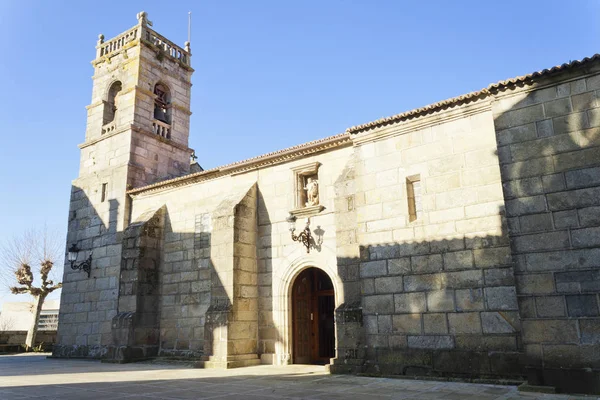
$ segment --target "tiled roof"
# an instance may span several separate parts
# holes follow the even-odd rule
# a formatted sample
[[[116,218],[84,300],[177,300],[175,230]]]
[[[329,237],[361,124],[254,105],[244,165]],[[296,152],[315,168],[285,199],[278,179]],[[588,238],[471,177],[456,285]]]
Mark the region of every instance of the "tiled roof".
[[[500,89],[517,85],[530,83],[537,78],[551,75],[575,67],[583,65],[600,58],[600,53],[593,56],[573,61],[564,64],[525,75],[501,81],[489,85],[481,90],[445,100],[422,107],[388,117],[382,118],[368,123],[355,126],[348,128],[345,132],[353,134],[366,130],[394,123],[448,108],[486,97],[493,92]]]
[[[587,64],[600,58],[600,54],[596,54],[591,57],[587,57],[550,68],[491,84],[487,87],[477,91],[431,104],[423,107],[348,128],[345,133],[340,134],[298,145],[281,150],[214,168],[130,190],[128,193],[132,194],[167,186],[176,186],[223,175],[257,168],[263,166],[291,160],[302,156],[348,143],[351,135],[363,131],[387,125],[456,106],[484,98],[496,91],[522,84],[532,83],[536,78],[549,76],[569,69]]]

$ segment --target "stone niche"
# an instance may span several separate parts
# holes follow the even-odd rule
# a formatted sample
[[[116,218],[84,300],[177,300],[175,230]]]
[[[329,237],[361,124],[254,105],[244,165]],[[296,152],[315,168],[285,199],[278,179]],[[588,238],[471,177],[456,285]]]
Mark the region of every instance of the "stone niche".
[[[313,163],[305,164],[292,168],[294,175],[294,207],[289,213],[297,217],[309,217],[317,214],[326,208],[320,203],[319,182],[319,178],[318,171],[321,164],[318,161]]]

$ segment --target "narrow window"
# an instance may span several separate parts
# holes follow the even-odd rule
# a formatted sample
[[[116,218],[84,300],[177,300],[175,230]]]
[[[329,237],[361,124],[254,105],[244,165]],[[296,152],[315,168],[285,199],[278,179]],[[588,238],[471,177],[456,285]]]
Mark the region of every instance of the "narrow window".
[[[104,202],[106,200],[107,194],[107,183],[103,183],[102,185],[101,194],[101,202]]]
[[[409,221],[412,222],[417,220],[421,218],[422,214],[422,199],[421,186],[420,175],[414,175],[407,178],[407,182],[406,180],[407,188],[408,207],[409,215]]]

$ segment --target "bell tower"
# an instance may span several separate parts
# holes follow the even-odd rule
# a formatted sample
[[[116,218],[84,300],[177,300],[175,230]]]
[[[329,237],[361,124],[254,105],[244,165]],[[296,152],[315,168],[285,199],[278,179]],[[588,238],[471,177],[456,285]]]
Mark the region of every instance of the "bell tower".
[[[183,49],[153,30],[145,12],[139,12],[134,27],[109,40],[100,35],[96,47],[91,104],[87,106],[87,123],[84,142],[80,144],[81,154],[79,173],[72,186],[67,242],[67,248],[77,245],[79,262],[93,254],[90,276],[65,264],[57,343],[55,356],[86,356],[99,358],[111,343],[111,321],[119,309],[119,283],[122,273],[122,236],[129,223],[129,203],[127,190],[189,173],[192,150],[188,147],[192,66],[189,41]]]

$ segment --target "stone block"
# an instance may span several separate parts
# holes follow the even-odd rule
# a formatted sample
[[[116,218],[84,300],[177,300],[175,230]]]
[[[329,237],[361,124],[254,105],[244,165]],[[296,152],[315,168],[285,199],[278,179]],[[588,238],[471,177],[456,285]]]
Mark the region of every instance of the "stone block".
[[[594,346],[586,346],[563,344],[543,344],[544,367],[549,369],[554,368],[561,369],[560,374],[564,374],[563,370],[576,369],[597,369],[600,365],[598,357],[598,349]],[[571,389],[577,390],[585,380],[581,379]],[[591,379],[597,383],[597,376]]]
[[[483,289],[477,288],[475,289],[469,289],[457,290],[455,291],[456,301],[456,307],[457,311],[461,311],[484,310],[484,300]]]
[[[508,144],[516,143],[526,141],[532,140],[536,138],[536,128],[534,123],[530,123],[528,124],[522,125],[498,131],[497,134],[498,145],[501,146]]]
[[[360,274],[361,278],[372,277],[377,277],[387,275],[387,260],[381,260],[379,261],[373,261],[362,263],[360,265]]]
[[[390,314],[394,312],[394,296],[390,294],[391,295],[372,295],[363,297],[364,305],[364,311],[366,314],[381,313],[386,314]]]
[[[557,271],[585,269],[599,265],[595,260],[600,259],[600,249],[593,248],[591,249],[585,249],[565,251],[547,252],[526,254],[526,266],[528,271]],[[564,283],[573,279],[579,280],[577,271],[574,275],[557,275],[557,277],[563,277],[568,280],[557,280]],[[592,279],[592,276],[586,272],[586,279]]]
[[[393,315],[393,332],[397,334],[421,334],[421,314],[403,314],[401,315]]]
[[[600,207],[588,207],[586,208],[582,208],[577,211],[579,215],[579,221],[582,227],[595,226],[600,225]],[[577,227],[577,215],[574,210],[570,210],[574,215],[572,222],[571,227]]]
[[[518,301],[520,314],[521,318],[537,318],[535,303],[535,297],[524,297],[522,296],[517,299]]]
[[[438,272],[442,270],[442,256],[439,254],[430,254],[432,255],[415,256],[411,257],[412,273],[419,273]]]
[[[520,229],[521,233],[528,233],[535,232],[548,231],[553,230],[553,222],[551,213],[544,213],[540,214],[536,214],[526,215],[520,217]]]
[[[494,247],[492,248],[477,249],[473,251],[475,263],[476,267],[481,268],[486,268],[499,266],[506,265],[510,265],[512,260],[511,257],[510,247]]]
[[[464,271],[449,272],[443,275],[445,279],[445,285],[442,284],[441,287],[454,288],[458,289],[463,288],[470,288],[481,287],[483,284],[483,274],[481,270],[468,270]]]
[[[393,329],[392,328],[392,316],[390,315],[378,315],[377,318],[378,331],[380,334],[387,333],[392,333]]]
[[[497,130],[501,130],[521,125],[524,125],[544,118],[544,113],[543,106],[540,104],[535,105],[511,111],[507,111],[495,118],[494,125]]]
[[[467,335],[460,335],[455,335],[456,349],[476,351],[499,351],[503,352],[510,351],[517,351],[517,343],[514,335],[508,336]]]
[[[583,319],[579,321],[579,325],[581,334],[581,343],[591,345],[600,345],[600,319]]]
[[[513,181],[504,182],[502,186],[504,190],[504,195],[506,198],[535,196],[544,192],[542,184],[542,181],[539,176],[534,176],[536,177],[521,179],[517,179]]]
[[[593,186],[596,186],[600,184],[600,167],[590,167],[592,168],[587,168],[569,171],[565,171],[565,178],[568,189],[576,189]]]
[[[454,348],[454,340],[452,336],[438,335],[434,336],[408,336],[408,347],[415,349],[431,349],[435,350],[450,349]]]
[[[425,334],[447,334],[448,332],[447,318],[445,313],[427,313],[423,315],[423,328]]]
[[[404,281],[404,291],[409,292],[427,290],[435,290],[440,289],[444,286],[445,280],[443,274],[427,274],[423,275],[417,275],[405,276]]]
[[[575,229],[571,230],[571,236],[573,244],[573,247],[585,247],[600,246],[600,227],[590,227],[592,228]]]
[[[554,133],[552,119],[544,119],[546,120],[536,121],[536,124],[535,122],[536,128],[537,136],[541,138],[546,137],[552,136]]]
[[[501,286],[514,285],[514,273],[512,268],[493,268],[484,270],[484,278],[486,286]]]
[[[563,296],[541,296],[535,298],[535,302],[537,311],[537,316],[542,318],[555,317],[562,317],[566,315],[565,304],[565,300]]]
[[[520,216],[526,214],[540,213],[546,211],[546,201],[544,195],[539,195],[535,196],[523,197],[512,200],[507,200],[505,204],[506,204],[506,216]]]
[[[585,112],[575,112],[568,115],[560,116],[553,118],[553,122],[554,130],[555,134],[558,135],[575,131],[579,131],[590,127],[587,116]]]
[[[442,351],[434,354],[434,365],[436,370],[444,372],[464,374],[483,375],[490,373],[490,366],[487,354],[475,352],[457,351],[450,352],[446,351]]]
[[[579,339],[575,320],[523,320],[522,322],[523,336],[524,343],[579,343]]]
[[[469,269],[473,267],[473,252],[470,250],[462,250],[464,251],[451,252],[445,253],[443,257],[444,259],[444,269],[447,270],[465,269]]]
[[[397,293],[403,291],[403,282],[401,276],[388,276],[386,277],[376,278],[374,284],[375,292],[379,294],[382,293]]]
[[[387,264],[388,270],[389,275],[403,275],[411,272],[411,268],[410,257],[404,257],[406,258],[389,259]]]
[[[370,335],[371,334],[378,334],[378,324],[377,320],[378,316],[376,315],[364,315],[363,317],[363,321],[365,332]]]
[[[375,293],[374,280],[375,279],[362,279],[361,282],[361,294],[364,295],[373,294]]]
[[[572,111],[571,107],[571,103],[569,98],[563,98],[555,100],[544,103],[545,116],[550,118],[555,117],[566,115]]]
[[[528,274],[526,275],[515,275],[517,291],[520,295],[529,294],[554,294],[554,280],[552,274]]]
[[[428,311],[440,312],[441,311],[455,311],[454,298],[454,290],[436,290],[434,291],[427,292],[427,307]]]
[[[567,210],[565,211],[561,211],[553,212],[552,215],[554,223],[555,228],[558,229],[577,227],[579,223],[577,216],[577,210]],[[599,213],[598,223],[600,223],[600,215]],[[584,227],[585,225],[582,223]]]
[[[570,246],[569,235],[567,231],[554,231],[556,232],[539,233],[520,236],[514,238],[513,241],[516,252],[530,252],[542,250],[553,250],[567,248]]]
[[[516,295],[516,291],[514,286],[504,286],[500,287],[489,287],[484,289],[487,307],[488,310],[517,310],[518,308]]]
[[[593,295],[567,295],[566,299],[568,314],[571,317],[595,317],[599,315],[597,297],[594,293]]]
[[[482,312],[481,317],[482,329],[484,334],[497,334],[514,333],[518,331],[518,327],[515,324],[514,320],[508,312]]]
[[[600,291],[600,271],[595,270],[593,271],[579,271],[555,273],[557,291],[562,293],[577,292],[596,292]],[[589,249],[593,251],[598,249]]]
[[[593,90],[588,92],[583,93],[576,95],[571,96],[572,107],[573,105],[573,111],[584,111],[589,109],[599,107],[600,103],[595,92]]]
[[[425,293],[420,292],[416,293],[408,293],[396,294],[394,295],[395,311],[397,313],[417,313],[426,311],[426,300]]]
[[[464,313],[449,313],[448,316],[449,330],[451,334],[472,334],[481,333],[482,331],[480,316],[478,312],[468,312]]]
[[[547,193],[555,192],[563,190],[566,188],[566,185],[563,173],[558,173],[556,174],[546,175],[542,176],[542,181],[544,192]]]

